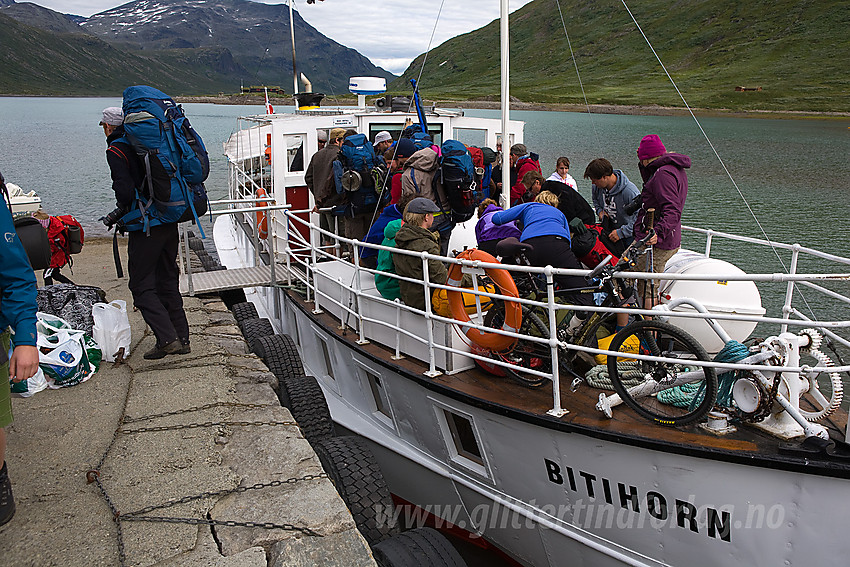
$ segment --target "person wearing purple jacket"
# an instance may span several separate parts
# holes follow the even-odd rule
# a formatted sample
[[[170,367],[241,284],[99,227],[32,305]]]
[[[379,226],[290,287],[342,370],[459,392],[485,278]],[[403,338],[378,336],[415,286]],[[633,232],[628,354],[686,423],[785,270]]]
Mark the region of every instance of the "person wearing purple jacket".
[[[493,223],[492,218],[495,213],[504,210],[492,199],[485,199],[478,205],[478,215],[479,219],[475,228],[476,237],[478,248],[496,257],[496,246],[499,241],[508,237],[520,238],[521,232],[514,221],[501,225],[497,225]]]
[[[648,231],[644,224],[647,209],[655,209],[654,226],[656,234],[648,242],[653,248],[652,272],[663,272],[667,261],[677,252],[681,244],[681,219],[688,191],[688,181],[686,171],[691,165],[691,160],[688,156],[667,151],[659,136],[652,134],[643,137],[637,150],[640,172],[643,180],[642,203],[634,224],[634,239],[642,239],[647,235]],[[640,280],[638,284],[639,295],[645,296],[645,280]],[[645,307],[657,304],[657,297],[645,298]],[[645,255],[636,268],[639,271],[646,271]]]

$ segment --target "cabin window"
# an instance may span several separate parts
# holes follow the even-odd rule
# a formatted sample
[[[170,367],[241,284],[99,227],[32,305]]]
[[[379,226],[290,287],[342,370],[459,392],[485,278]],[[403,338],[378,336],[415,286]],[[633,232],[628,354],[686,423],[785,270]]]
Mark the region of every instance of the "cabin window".
[[[373,142],[378,132],[383,131],[388,131],[392,136],[393,140],[399,140],[403,128],[403,124],[394,123],[388,124],[373,123],[369,125],[369,132],[367,133],[369,140]],[[428,130],[433,142],[437,145],[441,145],[443,140],[443,125],[438,122],[433,124],[428,124]]]
[[[484,467],[484,461],[471,419],[467,417],[451,411],[444,409],[442,411],[451,436],[454,452],[458,456],[471,462],[480,467]]]
[[[454,128],[454,139],[459,141],[468,146],[482,147],[487,146],[487,130],[482,129],[460,128]]]
[[[393,425],[392,418],[392,413],[388,394],[385,387],[384,382],[380,375],[365,368],[360,368],[371,393],[376,416],[389,425]]]
[[[333,367],[328,346],[326,341],[322,339],[318,339],[318,342],[321,349],[326,370],[326,375],[335,381],[335,377],[333,371]]]
[[[287,157],[287,161],[288,171],[293,172],[301,172],[305,170],[304,159],[304,145],[306,137],[304,134],[286,135]]]

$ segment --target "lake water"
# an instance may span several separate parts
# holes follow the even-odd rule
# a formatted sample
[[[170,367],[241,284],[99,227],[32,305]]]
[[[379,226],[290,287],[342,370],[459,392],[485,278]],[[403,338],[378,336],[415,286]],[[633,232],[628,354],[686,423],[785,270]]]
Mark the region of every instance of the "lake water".
[[[701,124],[770,239],[780,242],[798,242],[843,256],[850,256],[850,159],[850,120],[803,120],[702,117]],[[558,155],[568,156],[573,164],[571,171],[586,198],[590,197],[589,183],[581,178],[587,162],[597,157],[606,157],[640,187],[635,150],[642,135],[659,133],[668,149],[689,155],[694,163],[689,172],[690,188],[684,218],[686,224],[762,237],[761,230],[692,118],[684,116],[587,115],[583,113],[514,111],[511,118],[526,121],[525,141],[530,150],[540,154],[545,176],[552,172]],[[115,208],[109,173],[105,160],[105,138],[98,124],[103,107],[122,104],[120,98],[19,98],[0,98],[0,168],[7,180],[37,191],[50,214],[74,214],[91,234],[107,234],[97,219]],[[225,196],[227,173],[221,145],[237,126],[237,117],[261,112],[261,107],[200,104],[184,104],[186,113],[204,138],[213,162],[207,188],[212,199]],[[715,248],[716,254],[752,272],[784,272],[772,252],[751,256],[734,246],[727,249]],[[830,301],[816,301],[812,307],[821,319],[849,319],[847,307]],[[760,285],[767,307],[781,302],[784,286]],[[498,116],[498,111],[470,110],[468,116]],[[687,237],[686,246],[701,250],[702,241]],[[815,272],[817,264],[800,267]],[[787,264],[789,254],[779,254]]]

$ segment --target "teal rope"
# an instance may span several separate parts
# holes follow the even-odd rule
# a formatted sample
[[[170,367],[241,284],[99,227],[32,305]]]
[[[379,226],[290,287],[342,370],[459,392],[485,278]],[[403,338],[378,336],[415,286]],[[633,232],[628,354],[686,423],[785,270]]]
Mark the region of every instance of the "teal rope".
[[[688,407],[692,410],[701,401],[704,394],[704,382],[695,382],[675,387],[658,393],[656,397],[660,402],[679,407]],[[718,391],[717,404],[724,407],[731,407],[732,389],[737,378],[737,371],[731,370],[718,375]],[[730,340],[712,360],[718,362],[737,362],[749,355],[749,349],[739,341]]]

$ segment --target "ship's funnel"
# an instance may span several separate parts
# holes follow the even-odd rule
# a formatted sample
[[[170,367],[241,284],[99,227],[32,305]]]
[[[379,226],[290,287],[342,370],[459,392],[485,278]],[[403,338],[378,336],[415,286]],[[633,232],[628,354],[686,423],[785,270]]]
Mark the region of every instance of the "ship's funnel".
[[[313,93],[311,81],[302,72],[300,75],[300,79],[304,87],[304,92],[294,94],[298,110],[310,110],[319,108],[321,100],[326,96],[322,93]]]

